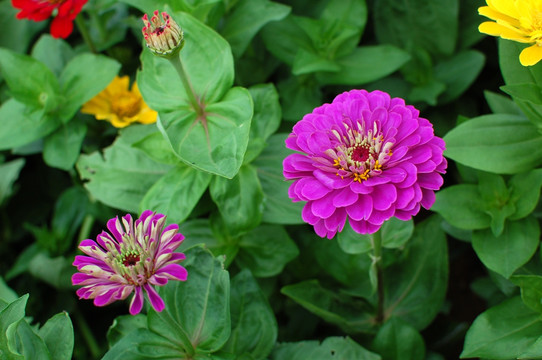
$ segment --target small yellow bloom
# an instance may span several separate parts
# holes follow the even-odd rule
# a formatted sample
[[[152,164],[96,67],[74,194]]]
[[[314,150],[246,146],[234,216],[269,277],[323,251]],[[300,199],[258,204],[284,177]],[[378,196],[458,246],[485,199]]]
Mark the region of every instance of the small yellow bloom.
[[[479,14],[495,20],[482,23],[479,27],[479,32],[523,43],[532,44],[532,46],[525,48],[520,55],[520,61],[523,66],[529,66],[534,65],[542,59],[542,0],[486,0],[487,5],[479,8]]]
[[[133,83],[131,90],[129,88],[129,76],[118,77],[117,75],[110,84],[101,92],[92,99],[83,105],[81,112],[88,114],[94,115],[96,119],[109,121],[112,125],[118,128],[123,128],[135,122],[146,124],[154,123],[157,119],[157,112],[149,108],[143,100],[136,83]]]

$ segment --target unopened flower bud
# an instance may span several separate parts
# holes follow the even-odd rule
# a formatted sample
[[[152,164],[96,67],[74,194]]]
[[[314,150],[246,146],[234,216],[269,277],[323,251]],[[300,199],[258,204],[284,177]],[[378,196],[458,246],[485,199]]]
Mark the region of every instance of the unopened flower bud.
[[[177,23],[166,12],[162,12],[161,17],[157,9],[149,21],[147,14],[144,15],[142,19],[145,25],[142,30],[143,35],[146,42],[147,47],[156,55],[168,58],[174,56],[180,51],[184,44],[183,32]]]

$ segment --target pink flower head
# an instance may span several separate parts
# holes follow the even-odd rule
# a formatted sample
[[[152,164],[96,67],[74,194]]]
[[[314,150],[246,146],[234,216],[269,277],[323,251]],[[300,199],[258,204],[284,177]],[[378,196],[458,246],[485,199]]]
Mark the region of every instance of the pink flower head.
[[[73,29],[73,22],[81,10],[84,5],[88,0],[12,0],[13,7],[22,10],[15,16],[19,19],[27,18],[34,21],[42,21],[52,16],[53,13],[56,13],[51,24],[51,35],[56,38],[67,38],[71,33]]]
[[[187,275],[186,269],[177,263],[185,259],[185,255],[174,251],[184,239],[183,235],[178,232],[178,225],[173,224],[164,228],[166,216],[147,210],[134,222],[129,214],[123,217],[121,222],[117,217],[109,220],[107,224],[110,234],[104,231],[96,237],[96,242],[88,238],[80,243],[79,249],[88,256],[77,255],[73,264],[80,271],[72,276],[72,285],[84,285],[77,292],[78,297],[86,299],[94,299],[95,306],[105,306],[117,300],[122,300],[135,291],[130,304],[130,312],[133,316],[141,311],[143,304],[143,290],[145,291],[150,302],[154,309],[159,312],[164,309],[164,303],[153,286],[163,286],[170,280],[186,281]]]
[[[184,39],[183,32],[179,26],[170,15],[165,12],[160,13],[157,9],[149,21],[147,13],[142,18],[144,25],[142,31],[147,47],[156,55],[168,58],[174,56],[181,50],[184,45]]]
[[[315,109],[296,124],[286,142],[287,147],[298,152],[290,155],[283,162],[285,179],[294,180],[289,189],[289,196],[294,201],[306,201],[302,214],[303,220],[314,226],[316,233],[322,237],[333,238],[338,231],[342,231],[347,219],[356,232],[363,234],[376,232],[384,222],[394,216],[402,220],[407,220],[420,211],[420,205],[429,210],[435,200],[434,192],[442,186],[447,162],[443,155],[445,144],[441,138],[435,136],[432,125],[428,120],[419,117],[419,111],[399,98],[392,98],[386,93],[379,91],[352,90],[338,95],[331,104],[325,104]]]

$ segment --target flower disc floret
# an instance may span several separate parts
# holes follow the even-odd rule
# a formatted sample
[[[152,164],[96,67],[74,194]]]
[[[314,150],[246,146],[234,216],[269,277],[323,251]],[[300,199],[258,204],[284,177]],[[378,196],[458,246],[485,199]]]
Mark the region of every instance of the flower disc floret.
[[[403,99],[393,98],[381,91],[352,90],[338,95],[331,104],[325,104],[315,109],[296,124],[286,142],[287,147],[297,152],[288,156],[283,162],[284,176],[289,180],[294,180],[289,189],[289,196],[294,201],[306,201],[302,214],[303,220],[314,226],[318,236],[332,238],[343,229],[347,220],[355,231],[363,234],[376,232],[384,222],[394,216],[406,221],[419,212],[421,207],[430,208],[435,200],[434,192],[442,186],[447,162],[443,155],[445,145],[442,139],[434,135],[433,127],[429,121],[419,117],[419,112],[413,107],[405,104]]]
[[[520,61],[523,66],[529,66],[534,65],[542,59],[542,1],[538,0],[486,0],[487,6],[480,7],[478,10],[480,14],[494,21],[483,22],[479,27],[479,32],[494,36],[498,36],[502,38],[532,45],[522,50],[520,54]]]
[[[77,292],[78,297],[86,299],[94,299],[95,306],[105,306],[117,300],[124,300],[133,292],[135,292],[130,304],[130,312],[133,316],[141,311],[143,304],[143,292],[145,292],[151,304],[156,311],[163,311],[164,303],[153,286],[163,286],[170,280],[184,281],[187,277],[187,270],[177,263],[185,259],[185,255],[174,251],[184,239],[183,235],[178,232],[178,225],[171,225],[164,227],[166,216],[147,210],[134,222],[129,214],[123,217],[121,222],[117,217],[108,221],[107,225],[109,233],[104,231],[96,237],[96,241],[89,239],[82,241],[78,248],[88,256],[77,255],[73,264],[80,271],[72,276],[72,285],[84,285]]]

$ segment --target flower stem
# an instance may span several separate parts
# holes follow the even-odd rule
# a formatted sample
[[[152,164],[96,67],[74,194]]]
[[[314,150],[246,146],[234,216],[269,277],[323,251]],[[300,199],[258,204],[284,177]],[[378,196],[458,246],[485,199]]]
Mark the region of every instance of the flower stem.
[[[87,45],[92,53],[97,53],[95,46],[91,39],[90,35],[86,26],[83,19],[81,14],[79,14],[75,19],[75,21],[76,25],[84,40]]]
[[[383,280],[382,257],[382,239],[380,231],[373,233],[371,238],[373,250],[373,266],[375,267],[376,275],[377,306],[375,320],[377,324],[381,324],[384,319],[384,284]]]
[[[180,78],[185,90],[186,94],[188,95],[189,101],[196,112],[198,117],[203,116],[203,108],[199,100],[191,83],[190,82],[181,60],[180,55],[176,55],[169,58],[168,59],[174,67],[179,75]]]
[[[95,219],[93,215],[87,214],[83,220],[79,233],[77,242],[78,244],[89,237],[90,231],[94,222]]]
[[[98,359],[103,354],[86,320],[79,311],[75,311],[75,319],[77,322],[78,327],[91,353],[91,358]]]

